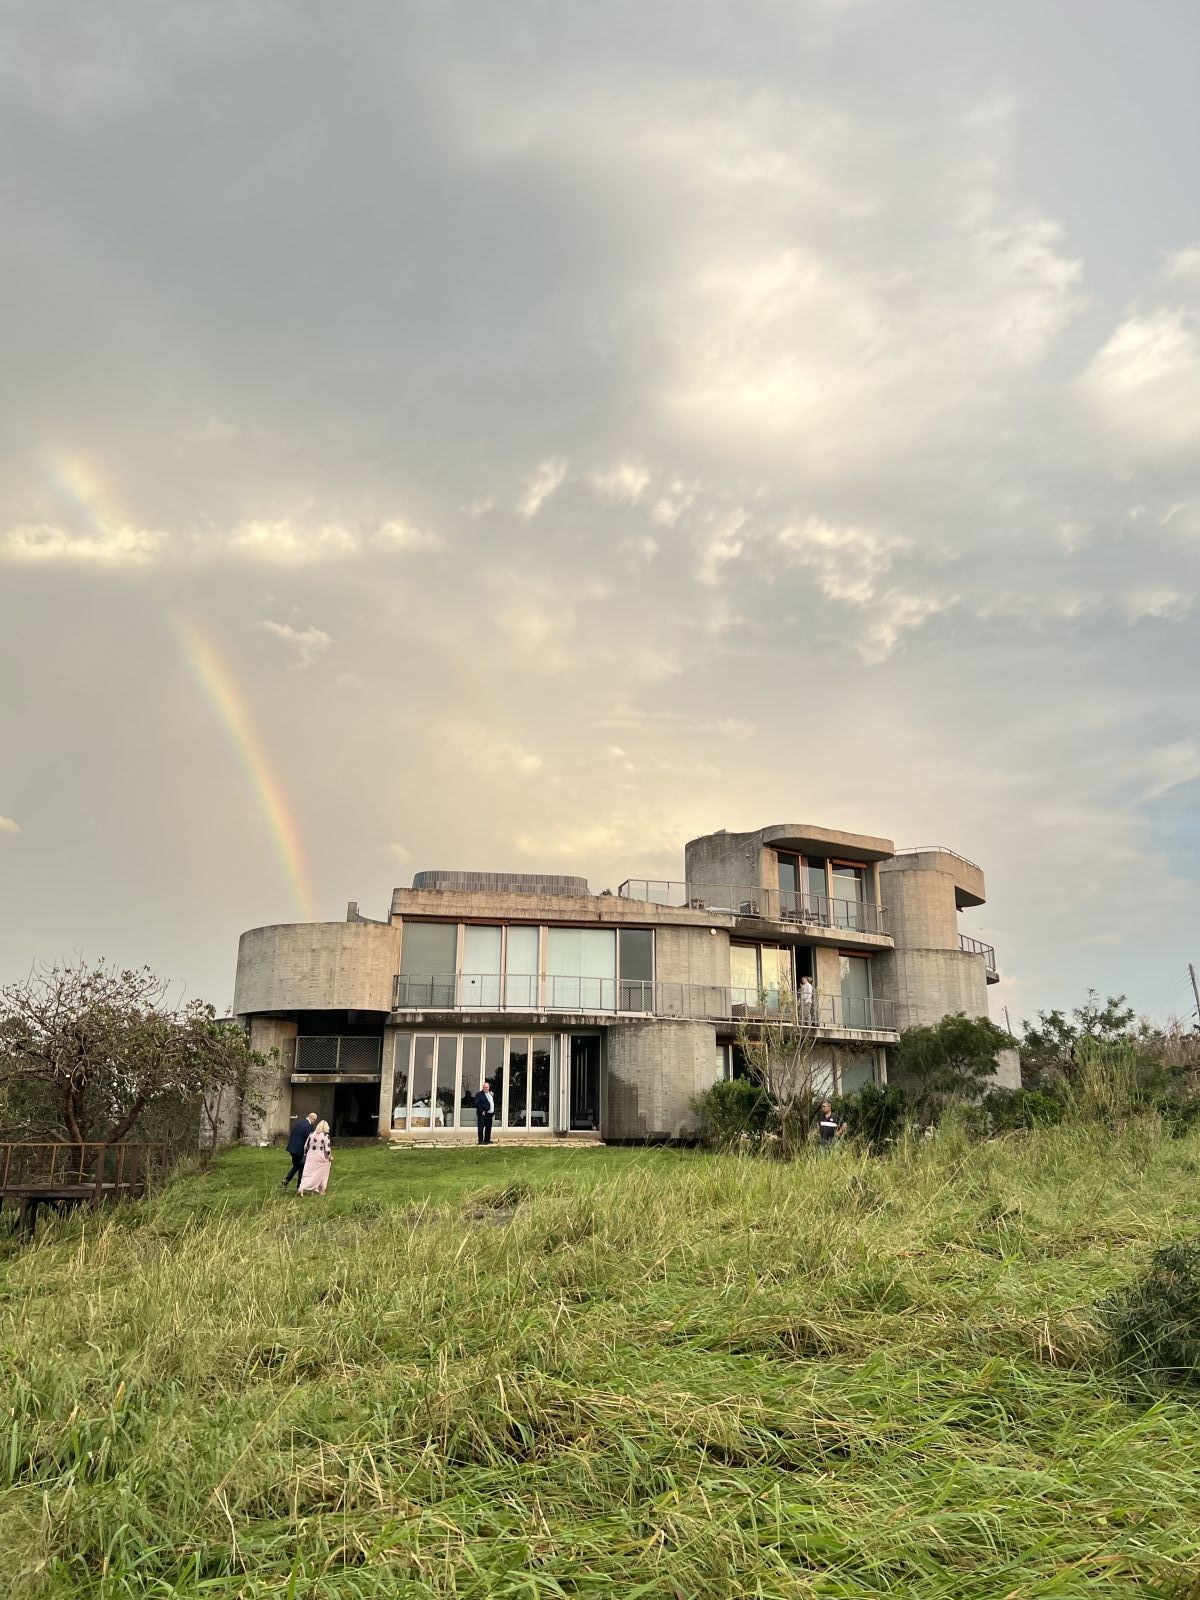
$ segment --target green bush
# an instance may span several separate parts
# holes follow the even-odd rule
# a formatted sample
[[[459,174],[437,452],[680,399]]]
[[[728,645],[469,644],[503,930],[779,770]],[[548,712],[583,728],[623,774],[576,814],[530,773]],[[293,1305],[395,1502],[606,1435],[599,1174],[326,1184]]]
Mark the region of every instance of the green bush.
[[[834,1103],[835,1112],[846,1125],[847,1135],[862,1140],[874,1154],[881,1154],[899,1137],[908,1114],[908,1098],[903,1088],[896,1084],[880,1085],[868,1082],[859,1092],[841,1098]]]
[[[1098,1309],[1099,1321],[1109,1335],[1113,1357],[1125,1375],[1142,1382],[1200,1387],[1200,1242],[1194,1241],[1165,1246],[1156,1251],[1147,1272],[1127,1289],[1102,1302]]]
[[[1062,1121],[1064,1109],[1063,1100],[1046,1087],[1035,1089],[994,1089],[984,1096],[982,1104],[993,1133],[1002,1133],[1057,1125]]]
[[[768,1099],[759,1085],[750,1079],[738,1078],[715,1082],[705,1093],[694,1098],[693,1107],[700,1118],[703,1140],[714,1150],[732,1150],[746,1143],[759,1147],[772,1125],[772,1113]]]

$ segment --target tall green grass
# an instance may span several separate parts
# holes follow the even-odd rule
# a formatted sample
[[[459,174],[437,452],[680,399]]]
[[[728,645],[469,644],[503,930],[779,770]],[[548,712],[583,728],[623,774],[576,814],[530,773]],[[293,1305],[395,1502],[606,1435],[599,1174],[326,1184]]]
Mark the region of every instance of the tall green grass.
[[[0,1287],[0,1553],[13,1595],[34,1597],[356,1597],[763,1597],[970,1596],[973,1600],[1200,1594],[1200,1414],[1178,1396],[1133,1405],[1109,1368],[1091,1308],[1133,1277],[1158,1243],[1194,1232],[1200,1188],[1200,1143],[1160,1141],[1136,1125],[1118,1137],[1084,1127],[975,1147],[953,1133],[872,1162],[849,1153],[788,1167],[730,1157],[615,1151],[570,1154],[341,1152],[328,1202],[278,1197],[279,1158],[243,1152],[146,1203],[61,1225],[5,1260]]]

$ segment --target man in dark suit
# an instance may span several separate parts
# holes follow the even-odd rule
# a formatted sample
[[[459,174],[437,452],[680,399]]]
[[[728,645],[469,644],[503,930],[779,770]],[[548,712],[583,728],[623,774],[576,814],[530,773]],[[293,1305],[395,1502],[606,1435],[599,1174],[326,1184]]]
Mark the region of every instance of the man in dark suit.
[[[281,1187],[286,1191],[294,1175],[298,1180],[303,1171],[306,1143],[318,1120],[316,1113],[312,1112],[296,1122],[290,1133],[286,1149],[291,1159],[291,1165],[287,1176],[282,1182]]]
[[[491,1089],[490,1082],[485,1080],[475,1097],[474,1103],[477,1115],[477,1143],[482,1144],[490,1144],[495,1110],[494,1098]]]

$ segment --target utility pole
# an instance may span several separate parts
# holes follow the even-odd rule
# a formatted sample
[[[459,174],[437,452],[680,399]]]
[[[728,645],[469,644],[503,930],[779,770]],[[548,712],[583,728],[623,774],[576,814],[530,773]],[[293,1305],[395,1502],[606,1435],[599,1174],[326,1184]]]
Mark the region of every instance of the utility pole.
[[[1200,989],[1197,985],[1197,978],[1195,968],[1193,964],[1189,962],[1188,967],[1188,971],[1196,1003],[1196,1015],[1198,1027],[1200,1025]]]

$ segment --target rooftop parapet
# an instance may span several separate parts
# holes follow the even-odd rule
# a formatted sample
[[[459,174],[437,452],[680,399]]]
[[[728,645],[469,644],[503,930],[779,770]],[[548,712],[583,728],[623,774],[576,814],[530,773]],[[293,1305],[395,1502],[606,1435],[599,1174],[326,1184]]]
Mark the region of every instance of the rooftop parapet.
[[[588,896],[590,892],[587,878],[552,874],[467,871],[436,869],[426,869],[413,874],[412,890],[436,890],[483,893],[502,893],[573,896]]]

